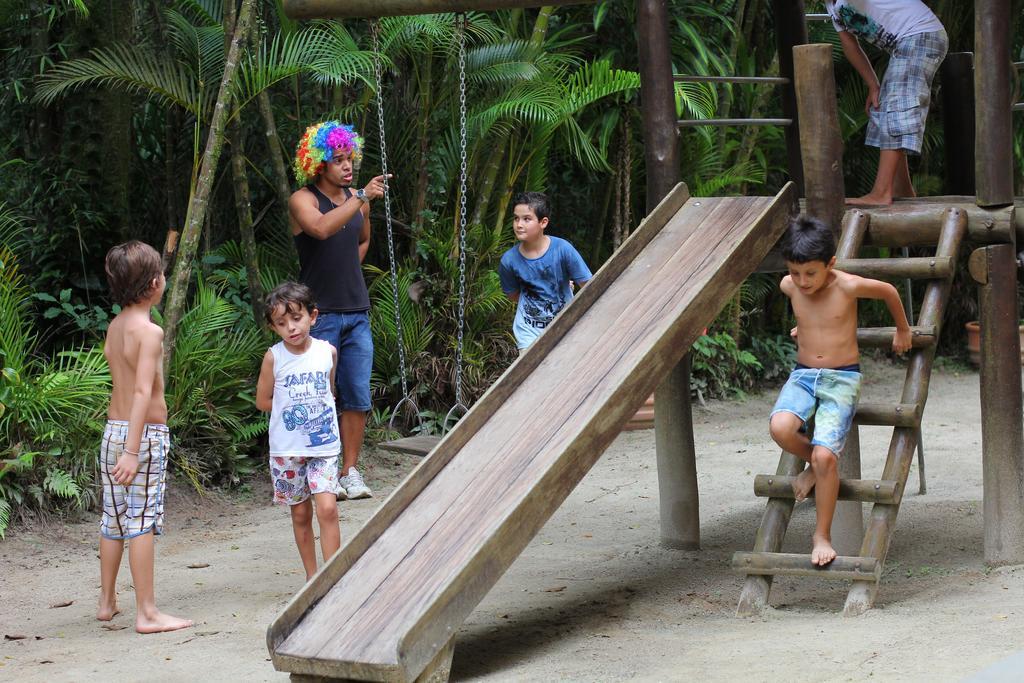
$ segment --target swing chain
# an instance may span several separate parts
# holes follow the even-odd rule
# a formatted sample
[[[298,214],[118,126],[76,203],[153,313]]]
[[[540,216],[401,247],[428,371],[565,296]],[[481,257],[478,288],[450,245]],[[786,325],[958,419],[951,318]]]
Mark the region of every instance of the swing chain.
[[[406,362],[403,330],[399,303],[397,270],[395,254],[388,172],[387,154],[382,93],[382,69],[380,53],[379,34],[380,29],[379,20],[371,22],[371,29],[378,122],[380,145],[381,169],[383,177],[386,229],[392,291],[392,300],[396,330],[402,393],[403,397],[394,410],[391,419],[392,427],[399,406],[408,401],[413,407],[417,406],[409,395],[406,376]]]
[[[466,198],[467,176],[466,75],[465,70],[465,41],[466,15],[460,12],[456,19],[456,35],[458,50],[459,90],[459,122],[461,163],[460,168],[459,209],[460,228],[459,239],[459,283],[458,316],[455,380],[455,407],[461,407],[465,410],[462,393],[463,342],[465,321],[466,280],[467,202]]]

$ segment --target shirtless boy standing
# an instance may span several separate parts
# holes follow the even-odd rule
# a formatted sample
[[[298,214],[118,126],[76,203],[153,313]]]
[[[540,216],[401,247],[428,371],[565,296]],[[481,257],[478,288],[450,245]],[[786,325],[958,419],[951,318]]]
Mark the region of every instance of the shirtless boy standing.
[[[154,535],[162,533],[166,457],[170,446],[162,369],[163,330],[150,320],[150,309],[161,300],[165,285],[161,256],[151,247],[137,240],[113,247],[107,254],[105,266],[112,299],[123,308],[109,325],[104,350],[113,381],[106,428],[101,442],[100,463],[103,498],[100,547],[101,591],[96,618],[109,622],[119,611],[116,598],[116,582],[125,540],[129,541],[129,561],[136,600],[136,630],[140,633],[166,632],[191,626],[192,621],[164,614],[157,609],[154,596]]]
[[[780,288],[791,300],[797,323],[798,362],[782,390],[770,416],[770,434],[779,446],[811,464],[797,477],[794,487],[796,501],[803,500],[815,489],[816,527],[813,537],[812,564],[823,567],[833,561],[837,555],[831,544],[830,530],[839,490],[837,463],[854,417],[861,380],[857,339],[857,299],[864,298],[884,300],[896,324],[892,349],[901,354],[911,347],[911,332],[898,292],[891,284],[835,270],[835,243],[832,231],[818,219],[801,216],[792,220],[782,242],[782,251],[789,273],[780,283]],[[813,415],[815,419],[812,438],[806,434],[806,422]]]

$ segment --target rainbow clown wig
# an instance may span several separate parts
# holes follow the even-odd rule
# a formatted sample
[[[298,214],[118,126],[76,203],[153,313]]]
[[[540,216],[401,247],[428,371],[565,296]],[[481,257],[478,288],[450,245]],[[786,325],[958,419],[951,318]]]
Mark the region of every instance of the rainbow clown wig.
[[[336,152],[352,153],[353,168],[358,168],[362,159],[363,139],[351,125],[344,125],[335,119],[312,125],[307,128],[297,147],[294,168],[297,180],[304,185],[312,182],[323,169],[324,163],[332,160]]]

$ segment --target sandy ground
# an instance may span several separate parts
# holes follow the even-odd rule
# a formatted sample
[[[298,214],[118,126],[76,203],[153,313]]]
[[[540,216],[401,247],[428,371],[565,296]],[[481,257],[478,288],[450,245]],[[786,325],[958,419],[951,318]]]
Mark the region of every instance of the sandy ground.
[[[905,498],[876,608],[860,618],[841,617],[846,585],[784,577],[774,583],[770,607],[760,618],[735,618],[734,610],[743,579],[728,569],[733,551],[750,549],[764,503],[752,495],[753,474],[774,471],[779,456],[767,437],[766,416],[775,395],[770,392],[739,402],[714,402],[695,411],[701,501],[702,551],[684,552],[660,548],[653,432],[623,433],[475,611],[458,635],[451,680],[670,680],[693,679],[962,680],[1024,648],[1024,566],[989,569],[982,563],[982,487],[977,373],[945,369],[935,373],[925,424],[929,494]],[[119,681],[286,680],[271,666],[264,641],[266,626],[302,581],[287,514],[264,503],[268,487],[254,482],[251,496],[195,498],[179,480],[168,504],[168,533],[158,541],[158,600],[164,610],[196,619],[195,629],[144,637],[133,633],[133,601],[126,561],[119,582],[123,613],[110,632],[93,619],[99,579],[94,522],[12,532],[0,546],[0,634],[28,636],[0,642],[0,680],[47,681],[102,679]],[[343,535],[348,539],[417,459],[369,451],[364,468],[379,497],[342,504]],[[899,367],[870,363],[863,400],[890,400],[903,378]],[[891,431],[883,428],[862,429],[864,477],[878,477]],[[797,507],[785,550],[807,553],[815,510],[807,502]],[[908,488],[916,493],[916,466]]]

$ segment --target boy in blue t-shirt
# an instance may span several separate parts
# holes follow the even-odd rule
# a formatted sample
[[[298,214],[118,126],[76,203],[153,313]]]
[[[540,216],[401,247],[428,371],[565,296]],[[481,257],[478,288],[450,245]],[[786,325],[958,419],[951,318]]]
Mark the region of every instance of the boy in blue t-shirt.
[[[537,192],[519,193],[513,200],[514,232],[520,244],[511,248],[502,256],[499,268],[499,276],[503,290],[517,305],[513,326],[513,331],[520,353],[529,347],[573,296],[572,285],[582,286],[593,277],[591,272],[572,244],[562,238],[546,236],[544,232],[549,223],[550,207],[547,195]]]

